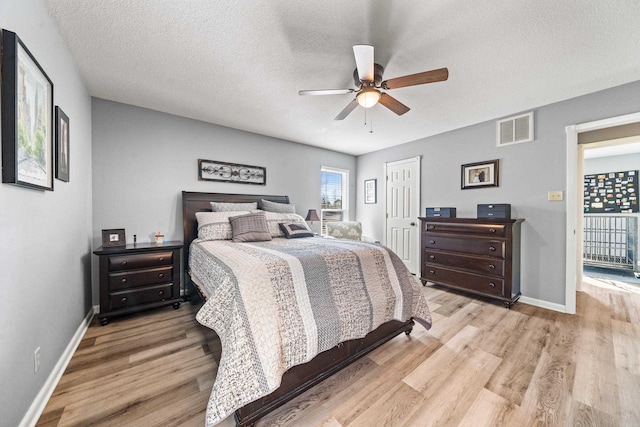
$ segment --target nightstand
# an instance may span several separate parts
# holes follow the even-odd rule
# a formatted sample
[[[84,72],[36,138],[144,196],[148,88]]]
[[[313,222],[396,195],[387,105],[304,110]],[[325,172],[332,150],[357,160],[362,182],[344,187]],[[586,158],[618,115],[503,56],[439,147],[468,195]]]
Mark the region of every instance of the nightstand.
[[[100,312],[97,316],[102,325],[106,325],[111,317],[138,312],[144,310],[171,305],[178,310],[182,301],[180,294],[180,279],[181,253],[184,243],[177,241],[169,241],[162,244],[148,243],[129,244],[125,246],[115,247],[101,247],[92,253],[99,255],[100,293]]]

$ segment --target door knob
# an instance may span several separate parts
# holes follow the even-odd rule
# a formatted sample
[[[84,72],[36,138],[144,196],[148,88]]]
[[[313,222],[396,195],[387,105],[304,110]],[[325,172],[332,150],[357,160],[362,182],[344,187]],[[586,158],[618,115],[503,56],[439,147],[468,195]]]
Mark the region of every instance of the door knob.
[[[416,223],[415,222],[411,222],[410,225],[412,226],[416,226]]]

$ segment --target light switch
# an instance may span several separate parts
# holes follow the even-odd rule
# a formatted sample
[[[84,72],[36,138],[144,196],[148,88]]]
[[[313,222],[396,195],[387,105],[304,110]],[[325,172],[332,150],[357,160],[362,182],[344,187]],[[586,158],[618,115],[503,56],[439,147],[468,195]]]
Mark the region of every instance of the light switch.
[[[548,194],[548,201],[562,201],[563,199],[563,191],[549,191]]]

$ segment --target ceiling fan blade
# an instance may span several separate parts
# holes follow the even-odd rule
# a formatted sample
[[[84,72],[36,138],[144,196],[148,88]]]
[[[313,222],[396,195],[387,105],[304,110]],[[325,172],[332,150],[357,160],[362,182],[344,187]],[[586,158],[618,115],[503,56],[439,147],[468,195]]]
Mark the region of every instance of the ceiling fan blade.
[[[403,115],[411,109],[391,96],[383,92],[380,99],[378,102],[392,111],[398,115]]]
[[[446,68],[439,69],[423,72],[391,79],[382,82],[381,87],[385,89],[391,89],[436,82],[448,80],[448,69]]]
[[[353,48],[357,70],[358,70],[359,79],[362,81],[373,81],[375,77],[374,76],[374,47],[370,45],[354,45]]]
[[[356,91],[353,89],[327,89],[325,90],[301,90],[299,91],[299,95],[329,95],[346,94],[351,93]]]
[[[335,120],[342,120],[345,118],[359,105],[356,99],[355,99],[345,107],[334,119]]]

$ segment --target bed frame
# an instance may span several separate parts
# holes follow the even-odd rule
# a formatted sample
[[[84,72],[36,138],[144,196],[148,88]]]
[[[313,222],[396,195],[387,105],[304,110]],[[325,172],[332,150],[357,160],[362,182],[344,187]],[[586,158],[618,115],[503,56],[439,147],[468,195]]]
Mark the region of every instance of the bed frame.
[[[280,387],[270,394],[246,405],[235,412],[235,418],[238,426],[252,426],[258,419],[312,387],[391,339],[402,333],[409,335],[414,324],[413,319],[406,322],[394,320],[382,325],[361,339],[346,341],[331,349],[319,354],[309,362],[292,367],[283,375]],[[281,203],[290,203],[287,196],[188,192],[182,191],[185,264],[185,299],[198,295],[204,300],[197,287],[190,279],[188,268],[189,245],[197,236],[197,224],[195,212],[210,211],[210,201],[239,203],[252,202],[258,202],[263,199]]]

